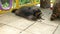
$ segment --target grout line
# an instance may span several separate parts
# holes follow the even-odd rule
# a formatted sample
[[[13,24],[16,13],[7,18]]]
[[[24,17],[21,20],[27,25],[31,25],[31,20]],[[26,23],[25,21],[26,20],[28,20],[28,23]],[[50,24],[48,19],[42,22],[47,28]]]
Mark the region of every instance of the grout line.
[[[38,22],[36,21],[30,25],[20,32],[21,33],[26,30],[30,27],[36,23]],[[40,22],[42,22],[41,19]]]
[[[26,30],[30,27],[36,23],[38,23],[36,21],[30,25],[20,32],[21,33]]]
[[[52,34],[54,34],[58,28],[60,26],[58,25]]]
[[[56,27],[56,26],[48,24],[47,24],[43,22],[43,23],[40,24],[45,24],[51,26]]]
[[[0,27],[4,26],[6,24],[0,23],[1,24],[2,24]]]
[[[42,20],[36,22],[41,22],[41,24],[46,24],[47,25],[56,27],[56,26],[44,23]]]

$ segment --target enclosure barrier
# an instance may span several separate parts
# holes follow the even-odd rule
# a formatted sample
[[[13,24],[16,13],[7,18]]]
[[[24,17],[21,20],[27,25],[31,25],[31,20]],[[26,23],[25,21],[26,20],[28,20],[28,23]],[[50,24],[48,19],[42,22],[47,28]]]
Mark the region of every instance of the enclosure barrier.
[[[10,12],[13,9],[17,8],[17,9],[24,6],[31,6],[36,4],[36,0],[33,1],[33,0],[31,0],[31,3],[30,4],[25,4],[23,6],[19,5],[19,0],[15,0],[16,1],[16,7],[14,8],[14,6],[12,6],[13,2],[14,2],[14,0],[9,0],[10,2],[9,2],[9,6],[5,8],[2,7],[2,4],[0,0],[0,14],[7,13],[7,12]],[[13,8],[12,8],[13,7]]]
[[[10,5],[8,7],[4,8],[2,6],[1,0],[0,0],[0,14],[2,14],[2,13],[10,12],[12,9],[19,8],[24,6],[33,6],[33,5],[40,4],[40,0],[31,0],[31,3],[30,4],[23,4],[23,5],[21,5],[19,4],[19,0],[15,0],[16,1],[16,7],[14,7],[15,5],[13,6],[13,2],[14,2],[14,0],[9,0],[10,2],[9,3]],[[50,2],[53,3],[53,2]],[[52,0],[51,0],[52,1]],[[13,8],[12,8],[13,7]]]

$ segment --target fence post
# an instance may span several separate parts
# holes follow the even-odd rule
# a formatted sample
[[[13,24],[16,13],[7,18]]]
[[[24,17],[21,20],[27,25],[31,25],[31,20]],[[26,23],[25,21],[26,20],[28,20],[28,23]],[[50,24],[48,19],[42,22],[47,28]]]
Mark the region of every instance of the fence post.
[[[19,0],[16,0],[16,8],[19,8]]]

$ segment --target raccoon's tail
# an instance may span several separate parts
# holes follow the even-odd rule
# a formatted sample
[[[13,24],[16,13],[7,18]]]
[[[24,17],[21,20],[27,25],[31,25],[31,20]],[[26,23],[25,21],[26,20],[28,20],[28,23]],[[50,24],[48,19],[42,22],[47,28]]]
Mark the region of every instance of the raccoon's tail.
[[[15,13],[16,10],[18,10],[18,9],[14,9],[13,8],[12,13]]]

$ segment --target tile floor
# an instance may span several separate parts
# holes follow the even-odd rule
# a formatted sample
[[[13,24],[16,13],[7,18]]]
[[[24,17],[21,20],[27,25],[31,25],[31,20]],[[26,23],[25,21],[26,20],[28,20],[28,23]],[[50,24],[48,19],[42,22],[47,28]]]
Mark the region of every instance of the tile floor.
[[[31,21],[23,18],[15,15],[16,14],[11,13],[7,13],[7,14],[0,15],[0,34],[60,34],[60,21],[56,20],[57,21],[51,21],[49,20],[50,16],[52,13],[53,12],[49,9],[42,9],[41,8],[42,14],[43,12],[42,17],[44,20],[40,19],[37,21]]]

